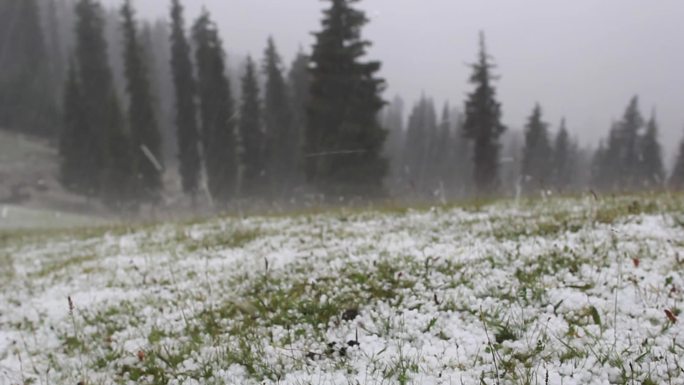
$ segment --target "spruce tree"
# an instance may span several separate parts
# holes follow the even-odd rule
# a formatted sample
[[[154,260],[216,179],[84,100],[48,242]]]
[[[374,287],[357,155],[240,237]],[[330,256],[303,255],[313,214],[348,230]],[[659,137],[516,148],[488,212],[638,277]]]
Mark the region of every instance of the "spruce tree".
[[[211,196],[217,203],[226,204],[236,193],[239,161],[238,152],[234,104],[231,94],[230,83],[225,74],[225,56],[216,26],[210,19],[208,12],[204,10],[193,27],[193,34],[196,50],[196,60],[198,79],[198,94],[200,102],[201,137],[203,148],[208,186]]]
[[[149,75],[154,108],[158,123],[161,140],[161,151],[164,161],[165,169],[178,167],[178,150],[177,129],[174,121],[175,117],[175,93],[173,77],[173,71],[171,66],[172,54],[172,48],[170,38],[172,24],[160,19],[154,22],[143,22],[142,37],[144,60],[147,64]]]
[[[262,177],[264,170],[264,140],[258,82],[257,76],[254,63],[251,57],[248,56],[245,75],[242,79],[242,99],[240,109],[239,131],[242,142],[242,150],[241,154],[243,170],[242,179],[242,192],[246,197],[260,192]]]
[[[594,157],[594,168],[592,178],[594,181],[594,186],[601,189],[609,191],[615,191],[621,188],[624,182],[624,167],[622,163],[624,151],[624,143],[621,126],[621,122],[614,122],[608,134],[608,139],[604,145],[601,152],[597,152]]]
[[[111,88],[105,100],[106,104],[104,119],[106,129],[103,136],[106,144],[105,149],[105,163],[101,172],[100,195],[105,204],[115,209],[137,210],[139,202],[139,187],[134,150],[129,130],[125,130],[126,124],[115,90]]]
[[[190,56],[190,48],[186,37],[182,7],[179,0],[172,0],[171,11],[172,26],[170,39],[172,52],[171,57],[171,65],[175,90],[175,122],[177,130],[179,169],[182,182],[183,191],[194,199],[198,190],[201,171],[201,161],[199,149],[200,140],[195,101],[196,87],[193,75],[193,68]]]
[[[654,112],[647,124],[646,131],[642,138],[640,143],[641,179],[643,187],[652,188],[662,186],[664,181],[665,175],[662,159],[662,152],[660,144],[658,140],[658,123]]]
[[[294,131],[297,136],[297,151],[299,154],[299,166],[301,166],[301,153],[303,144],[303,140],[307,119],[307,114],[306,107],[309,102],[310,96],[311,78],[309,70],[309,56],[300,51],[292,62],[288,78],[292,108],[293,118],[293,123],[295,127]]]
[[[314,34],[316,39],[311,59],[312,84],[308,124],[306,134],[306,175],[309,182],[323,192],[335,196],[383,195],[383,181],[388,169],[387,161],[381,155],[386,132],[378,123],[377,117],[384,104],[380,94],[384,88],[384,80],[375,77],[381,66],[379,62],[360,62],[370,43],[361,37],[361,29],[369,21],[363,12],[353,7],[355,0],[330,0],[332,6],[324,11],[321,31]]]
[[[121,10],[122,22],[124,37],[124,71],[126,79],[126,90],[129,98],[128,113],[128,125],[130,132],[132,149],[131,150],[137,172],[137,190],[138,197],[146,201],[159,201],[162,185],[161,174],[162,170],[161,139],[156,119],[147,64],[144,60],[138,29],[130,0],[125,0]]]
[[[644,119],[639,111],[638,102],[638,97],[634,96],[631,100],[620,123],[620,166],[618,174],[621,182],[621,187],[631,189],[637,187],[640,183],[641,176],[640,167],[641,162],[640,155],[640,132],[644,125]]]
[[[420,100],[412,108],[407,120],[406,139],[404,144],[402,160],[403,162],[402,167],[405,178],[412,190],[417,190],[422,178],[420,172],[426,146],[426,137],[423,132],[424,126],[424,110],[423,105],[425,98],[423,94]]]
[[[552,153],[548,136],[548,124],[542,120],[542,111],[540,105],[536,104],[531,115],[528,120],[525,130],[525,145],[523,149],[522,166],[522,173],[525,179],[526,184],[534,188],[543,188],[548,182],[552,169],[552,165],[551,161]]]
[[[678,190],[684,190],[684,138],[680,143],[679,149],[675,164],[671,175],[669,180],[669,184],[671,188]]]
[[[602,157],[602,161],[596,164],[595,176],[594,180],[598,182],[599,187],[611,190],[633,189],[642,187],[646,183],[652,183],[652,176],[645,179],[643,162],[644,158],[643,148],[645,136],[640,133],[644,125],[644,121],[638,107],[638,97],[634,96],[630,101],[621,120],[613,124]],[[657,144],[657,138],[652,137],[649,144],[649,151],[655,150],[654,143]],[[654,158],[649,160],[654,168],[653,172],[658,176],[657,163]],[[651,134],[656,136],[657,128]],[[659,157],[658,153],[652,156]]]
[[[499,153],[500,149],[499,138],[507,128],[501,123],[501,105],[496,99],[496,92],[493,86],[494,77],[491,72],[493,67],[490,57],[486,51],[484,34],[480,34],[480,50],[477,63],[471,65],[473,72],[470,81],[477,88],[469,95],[465,105],[465,119],[464,128],[465,137],[471,140],[473,144],[473,159],[474,169],[473,178],[478,193],[488,195],[493,193],[499,188]]]
[[[61,30],[61,26],[64,22],[58,13],[58,7],[54,0],[49,0],[44,6],[46,31],[45,36],[46,52],[49,59],[50,88],[54,90],[54,96],[55,100],[61,100],[62,92],[62,86],[66,85],[65,75],[68,75],[67,61],[65,63],[65,55]]]
[[[401,186],[403,170],[403,154],[405,142],[404,117],[404,102],[402,98],[397,95],[393,99],[386,107],[383,112],[382,124],[388,131],[388,136],[385,144],[384,153],[390,162],[390,174],[392,183],[391,188],[396,188]]]
[[[266,77],[264,116],[267,141],[267,149],[268,175],[272,185],[272,191],[282,192],[292,186],[297,165],[298,147],[299,139],[294,124],[292,106],[282,68],[281,59],[277,51],[274,40],[271,36],[267,42],[267,47],[264,54],[263,71]]]
[[[130,140],[122,115],[113,82],[107,52],[107,45],[104,38],[104,24],[101,6],[93,0],[79,0],[76,6],[76,62],[78,69],[85,119],[88,129],[83,132],[83,143],[89,143],[85,151],[89,160],[83,167],[84,180],[83,185],[90,195],[99,194],[109,205],[119,207],[128,206],[133,198],[135,166],[132,158]]]
[[[603,140],[601,140],[598,147],[594,153],[591,162],[591,187],[602,190],[606,188],[607,182],[605,178],[606,174],[607,153],[607,149],[605,144]]]
[[[69,66],[66,82],[64,89],[62,117],[63,116],[62,128],[59,139],[60,170],[59,181],[66,190],[79,194],[88,195],[93,193],[89,184],[89,177],[86,173],[90,171],[88,165],[90,161],[88,148],[93,144],[88,142],[89,134],[89,129],[86,119],[85,103],[83,97],[77,71],[72,61]]]
[[[55,138],[60,132],[54,128],[58,110],[55,99],[56,88],[60,86],[52,81],[50,67],[51,59],[48,55],[47,47],[41,24],[39,8],[36,0],[2,0],[0,4],[0,126],[24,133],[37,134]]]
[[[447,186],[448,190],[458,196],[463,197],[467,195],[469,188],[473,185],[472,180],[471,161],[472,157],[471,152],[471,147],[469,141],[462,135],[465,119],[464,114],[457,108],[452,108],[450,112],[450,123],[453,134],[449,146],[451,150],[450,173],[452,177],[451,182]]]
[[[310,98],[311,76],[309,70],[309,56],[300,51],[296,56],[291,65],[288,77],[293,120],[293,129],[295,146],[294,150],[296,162],[293,181],[295,185],[299,185],[303,183],[304,179],[303,171],[304,163],[303,151],[304,147],[304,134],[306,129],[308,116],[306,108],[309,102]]]
[[[429,193],[434,186],[434,170],[436,167],[433,156],[437,137],[437,118],[433,100],[423,95],[418,103],[414,106],[408,120],[407,137],[405,143],[404,156],[406,175],[409,183],[414,191],[421,193]]]
[[[440,184],[440,189],[451,183],[453,169],[452,160],[453,151],[452,144],[451,122],[450,109],[449,104],[445,102],[442,113],[434,148],[435,154],[434,158],[435,162],[434,166],[437,177]]]
[[[555,187],[562,191],[564,191],[571,183],[573,166],[571,163],[571,157],[572,145],[566,126],[565,117],[561,121],[559,130],[554,141],[552,163],[552,180]]]

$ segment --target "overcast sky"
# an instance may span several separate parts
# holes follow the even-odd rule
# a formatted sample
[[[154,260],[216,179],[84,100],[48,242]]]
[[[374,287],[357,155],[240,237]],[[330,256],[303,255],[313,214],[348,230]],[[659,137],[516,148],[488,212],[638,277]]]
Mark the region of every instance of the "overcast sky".
[[[441,104],[447,100],[459,106],[471,88],[467,83],[470,71],[467,65],[476,58],[478,30],[485,31],[490,53],[495,59],[501,78],[497,85],[506,125],[521,128],[536,102],[541,103],[546,119],[555,131],[562,116],[566,116],[569,130],[578,135],[584,144],[593,143],[606,135],[612,120],[620,118],[631,96],[639,94],[642,112],[648,116],[655,107],[661,126],[661,139],[667,150],[666,162],[671,163],[677,145],[684,133],[684,1],[680,0],[462,0],[364,0],[357,4],[372,18],[363,35],[373,42],[369,58],[383,61],[382,76],[388,80],[387,100],[400,93],[409,106],[424,92]],[[186,20],[194,20],[203,5],[209,10],[220,28],[226,49],[237,54],[261,56],[267,36],[271,33],[288,64],[300,46],[309,52],[313,40],[310,33],[319,29],[321,10],[329,4],[319,0],[185,0]],[[168,0],[132,0],[146,17],[167,17]],[[120,4],[119,0],[104,0],[109,5]]]

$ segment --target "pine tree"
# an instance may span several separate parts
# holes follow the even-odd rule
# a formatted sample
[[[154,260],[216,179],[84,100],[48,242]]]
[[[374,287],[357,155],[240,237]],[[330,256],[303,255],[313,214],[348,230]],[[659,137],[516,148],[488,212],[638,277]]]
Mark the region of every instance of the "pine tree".
[[[105,204],[113,208],[135,211],[138,207],[139,200],[139,186],[134,151],[130,134],[125,128],[126,123],[115,90],[111,87],[105,99],[104,119],[106,129],[103,135],[105,143],[105,161],[104,166],[100,173],[101,178],[100,189],[100,194]]]
[[[652,188],[662,186],[664,181],[665,175],[662,159],[662,152],[660,144],[658,140],[658,124],[654,112],[647,124],[646,132],[640,142],[641,179],[643,187]]]
[[[388,169],[387,162],[381,155],[386,132],[377,122],[378,113],[385,103],[379,95],[384,88],[384,81],[375,77],[381,66],[380,62],[360,62],[370,43],[361,37],[361,29],[368,21],[364,13],[352,7],[356,0],[331,0],[332,6],[325,10],[321,31],[315,34],[316,40],[311,59],[312,82],[305,150],[307,155],[305,169],[308,181],[321,191],[336,196],[378,195],[384,194],[382,183]]]
[[[396,188],[401,186],[403,170],[403,154],[405,142],[404,117],[404,102],[402,98],[397,95],[393,99],[384,109],[382,122],[383,126],[388,129],[388,136],[385,144],[384,153],[391,163],[390,172],[392,188]]]
[[[679,190],[684,190],[684,139],[680,143],[679,150],[673,171],[670,177],[669,181],[670,187]]]
[[[435,154],[434,158],[435,162],[434,166],[438,180],[440,184],[440,188],[443,188],[451,182],[453,170],[452,159],[453,152],[452,143],[451,123],[450,108],[448,103],[445,103],[442,113],[434,148]]]
[[[236,193],[239,162],[235,118],[234,104],[231,94],[229,81],[225,74],[225,56],[216,26],[210,19],[208,12],[204,10],[192,29],[196,48],[196,60],[198,79],[198,92],[200,104],[201,135],[209,192],[215,201],[225,205]]]
[[[596,159],[594,181],[598,182],[597,187],[612,190],[631,189],[640,188],[646,183],[652,183],[652,175],[645,179],[644,168],[644,144],[648,145],[653,157],[649,162],[654,169],[647,172],[653,171],[656,176],[660,173],[655,169],[659,167],[655,158],[659,157],[657,146],[657,138],[653,136],[645,142],[645,136],[640,132],[644,125],[644,121],[638,107],[638,97],[634,95],[626,109],[622,119],[618,122],[613,124],[600,163]],[[657,128],[650,134],[657,135]]]
[[[63,91],[62,87],[66,84],[66,80],[64,76],[68,74],[67,64],[65,61],[65,48],[62,44],[61,25],[64,21],[60,19],[57,5],[54,0],[49,0],[43,7],[45,15],[45,35],[46,54],[49,59],[47,65],[50,78],[50,88],[53,92],[51,97],[55,106],[59,104],[63,95]]]
[[[451,151],[450,172],[452,176],[451,182],[447,186],[448,191],[460,197],[465,197],[468,193],[473,184],[472,181],[471,161],[472,157],[470,143],[463,135],[459,135],[464,131],[465,118],[464,114],[457,108],[452,108],[450,112],[450,120],[452,133],[450,147]]]
[[[552,163],[550,162],[552,154],[548,136],[548,124],[542,120],[542,111],[540,105],[536,104],[526,126],[525,135],[525,145],[523,149],[522,168],[522,172],[527,184],[535,188],[543,188],[548,182],[552,169]]]
[[[573,166],[571,160],[572,144],[567,130],[565,118],[564,117],[561,121],[559,130],[554,142],[553,150],[552,173],[552,180],[555,187],[561,191],[564,191],[572,182],[572,170]]]
[[[242,143],[242,163],[243,167],[242,184],[242,193],[247,196],[260,192],[262,177],[264,170],[264,138],[257,76],[254,63],[251,57],[248,56],[245,75],[242,80],[242,101],[240,109],[240,115],[239,130]]]
[[[81,88],[85,121],[88,127],[83,134],[83,143],[90,144],[82,151],[87,152],[88,163],[83,166],[82,174],[88,179],[83,181],[83,185],[90,195],[99,194],[109,205],[117,207],[129,206],[134,197],[134,176],[136,171],[131,152],[130,139],[125,127],[113,82],[107,54],[107,45],[103,35],[104,25],[101,6],[92,0],[79,0],[76,6],[76,50],[75,54]]]
[[[131,136],[132,153],[138,176],[137,186],[139,197],[146,201],[159,201],[162,185],[161,174],[162,170],[161,139],[155,114],[148,69],[143,57],[143,53],[134,13],[129,0],[125,0],[121,9],[124,37],[124,66],[127,85],[126,90],[129,98],[128,113],[128,124]]]
[[[58,109],[55,101],[56,85],[51,78],[50,63],[40,18],[39,8],[35,0],[2,0],[0,4],[0,22],[2,33],[0,40],[0,107],[0,126],[22,132],[52,137],[56,137],[59,132],[54,127]]]
[[[165,169],[178,167],[178,146],[175,120],[175,93],[171,63],[172,48],[170,38],[171,34],[170,23],[160,19],[154,22],[146,21],[141,21],[141,39],[143,59],[148,70],[150,87],[150,93],[152,97],[152,102],[161,140],[160,149]]]
[[[271,190],[281,192],[287,189],[293,185],[293,180],[297,166],[298,146],[299,139],[294,126],[292,106],[281,66],[281,59],[277,51],[274,40],[270,37],[264,54],[263,71],[266,77],[264,117],[267,140],[267,157],[269,178],[272,184]]]
[[[598,147],[594,153],[591,162],[591,187],[598,189],[605,189],[607,185],[607,182],[605,178],[606,174],[607,154],[607,149],[605,144],[603,140],[601,140]]]
[[[309,65],[310,57],[300,51],[296,56],[291,65],[288,77],[293,118],[293,129],[295,146],[294,150],[296,161],[293,183],[298,186],[304,182],[303,168],[304,164],[303,152],[304,146],[304,136],[308,120],[306,107],[310,99],[311,77],[309,70]]]
[[[176,98],[175,102],[176,112],[175,122],[177,126],[179,170],[182,181],[183,191],[194,199],[198,189],[201,172],[201,162],[199,150],[200,142],[199,130],[197,120],[195,100],[196,90],[195,81],[193,77],[193,68],[190,56],[190,48],[185,34],[183,14],[183,8],[178,0],[172,0],[171,12],[172,28],[170,37],[172,50],[171,63]]]
[[[625,144],[623,131],[621,122],[613,122],[607,140],[601,142],[601,145],[594,155],[592,167],[592,185],[596,188],[608,191],[615,191],[624,187],[625,181],[625,171],[623,163],[625,151]]]
[[[620,168],[618,174],[621,180],[620,186],[631,189],[637,187],[640,183],[640,150],[639,146],[640,142],[640,131],[644,125],[644,121],[638,107],[638,97],[634,96],[631,100],[620,123]]]
[[[408,182],[416,192],[423,193],[430,193],[434,185],[434,172],[435,166],[433,158],[437,135],[437,117],[433,101],[423,95],[420,100],[414,107],[409,117],[404,153],[405,168]]]
[[[83,108],[85,104],[82,93],[77,71],[73,62],[69,66],[63,97],[63,123],[59,139],[60,171],[59,180],[65,189],[79,194],[90,195],[94,193],[89,184],[89,176],[85,173],[89,171],[88,165],[90,161],[88,148],[93,144],[88,142],[89,134],[89,129],[86,119],[86,112]]]
[[[466,117],[464,127],[465,136],[473,142],[474,180],[478,193],[488,195],[496,191],[498,187],[499,153],[500,149],[499,138],[506,128],[501,122],[501,105],[496,99],[496,93],[492,84],[494,79],[491,72],[493,65],[490,61],[490,57],[486,51],[484,34],[480,35],[480,49],[478,62],[472,65],[473,73],[469,81],[476,86],[475,91],[469,95],[465,105],[465,111]]]

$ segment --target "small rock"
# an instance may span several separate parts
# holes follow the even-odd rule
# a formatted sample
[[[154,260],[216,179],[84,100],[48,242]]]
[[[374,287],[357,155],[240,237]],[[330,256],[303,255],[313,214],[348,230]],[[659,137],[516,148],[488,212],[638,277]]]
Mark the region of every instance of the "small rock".
[[[352,308],[345,310],[342,315],[342,319],[346,321],[351,321],[358,317],[359,316],[359,312],[357,308]]]

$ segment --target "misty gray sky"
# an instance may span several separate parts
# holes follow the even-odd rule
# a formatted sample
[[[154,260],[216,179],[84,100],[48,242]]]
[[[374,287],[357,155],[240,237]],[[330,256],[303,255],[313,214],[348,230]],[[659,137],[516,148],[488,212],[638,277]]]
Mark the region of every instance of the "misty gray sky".
[[[461,107],[465,96],[472,88],[466,83],[471,71],[466,65],[476,58],[478,30],[485,30],[490,53],[495,59],[499,76],[498,91],[503,104],[504,122],[510,127],[522,128],[536,101],[541,103],[547,120],[555,131],[562,116],[566,116],[569,130],[578,135],[584,144],[593,143],[605,136],[613,119],[619,119],[632,95],[639,94],[642,113],[649,116],[652,109],[657,108],[666,163],[671,163],[676,147],[684,133],[684,0],[575,0],[569,1],[529,0],[364,0],[358,4],[372,18],[363,35],[373,42],[368,58],[383,61],[382,76],[388,81],[387,100],[400,93],[409,107],[423,92],[435,98],[440,106],[445,100]],[[268,35],[274,36],[287,65],[300,46],[309,52],[313,40],[310,33],[320,28],[320,11],[330,3],[317,0],[185,0],[187,22],[194,20],[203,5],[210,11],[221,31],[227,52],[242,55],[251,54],[260,58]],[[133,0],[135,5],[145,17],[167,17],[169,1],[164,0]],[[120,0],[104,0],[107,5],[119,5]]]

